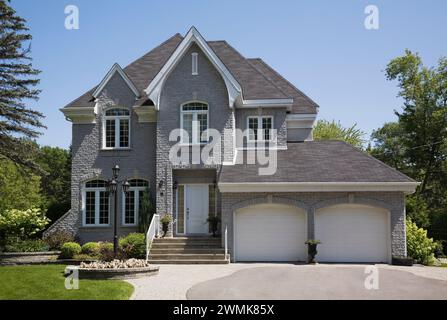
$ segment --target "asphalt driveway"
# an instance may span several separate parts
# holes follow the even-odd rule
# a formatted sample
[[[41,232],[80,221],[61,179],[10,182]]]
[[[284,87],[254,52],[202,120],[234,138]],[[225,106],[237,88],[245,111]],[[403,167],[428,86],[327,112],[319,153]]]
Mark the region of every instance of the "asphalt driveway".
[[[366,287],[365,280],[372,272],[365,273],[365,266],[319,266],[304,266],[260,267],[241,270],[227,276],[198,284],[189,289],[186,294],[187,299],[310,299],[447,299],[447,281],[418,276],[402,269],[386,267],[378,267],[378,281],[374,282],[369,276]],[[375,290],[373,284],[379,284]]]
[[[135,288],[133,299],[447,299],[447,268],[424,267],[420,266],[402,267],[384,265],[376,265],[378,271],[378,289],[365,289],[365,280],[368,275],[365,271],[366,265],[344,265],[340,264],[328,265],[305,265],[262,263],[236,263],[227,265],[161,265],[159,274],[154,276],[128,280]]]

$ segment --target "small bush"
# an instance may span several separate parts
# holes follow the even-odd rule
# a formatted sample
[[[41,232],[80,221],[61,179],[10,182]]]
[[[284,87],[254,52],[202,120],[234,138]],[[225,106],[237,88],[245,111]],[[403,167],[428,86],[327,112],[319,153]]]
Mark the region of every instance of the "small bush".
[[[146,256],[146,246],[145,235],[142,233],[131,233],[124,237],[119,240],[120,251],[122,252],[123,258],[128,259],[134,258],[135,259],[144,259]]]
[[[96,260],[96,258],[92,256],[85,254],[78,254],[73,256],[73,259],[79,261],[92,261]]]
[[[61,248],[61,251],[60,258],[65,259],[71,259],[76,255],[80,254],[81,252],[81,247],[78,243],[74,242],[68,242],[64,244],[63,244]]]
[[[112,243],[106,242],[100,242],[99,244],[100,250],[100,254],[99,256],[101,261],[113,261],[114,259],[114,248]]]
[[[408,218],[406,222],[407,238],[407,252],[408,256],[414,259],[416,263],[420,263],[426,265],[431,265],[434,261],[434,254],[436,246],[432,238],[428,238],[427,231],[422,228],[419,228],[412,220]]]
[[[57,231],[47,236],[44,240],[48,245],[50,250],[61,250],[63,244],[69,242],[74,242],[75,238],[74,234],[68,231]]]
[[[82,246],[82,254],[88,255],[91,256],[99,256],[100,254],[100,247],[99,243],[93,242],[88,242]]]
[[[46,251],[49,249],[47,245],[41,240],[17,240],[19,241],[9,242],[7,243],[4,249],[5,252],[37,252]]]

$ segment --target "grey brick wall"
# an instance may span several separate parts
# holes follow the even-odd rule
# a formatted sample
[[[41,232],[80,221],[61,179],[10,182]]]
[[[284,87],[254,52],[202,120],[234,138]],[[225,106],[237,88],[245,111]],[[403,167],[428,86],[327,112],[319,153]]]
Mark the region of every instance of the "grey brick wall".
[[[406,256],[405,214],[405,201],[404,194],[399,192],[374,192],[338,193],[332,193],[222,193],[222,232],[224,232],[226,226],[228,231],[228,246],[231,254],[233,247],[233,213],[238,209],[264,203],[274,203],[292,205],[304,209],[308,215],[308,235],[309,239],[313,238],[315,233],[314,226],[314,215],[315,211],[321,208],[344,203],[354,203],[380,207],[390,211],[391,221],[391,252],[393,256]]]
[[[101,150],[102,142],[102,121],[103,109],[112,106],[122,106],[131,109],[135,100],[135,96],[119,75],[115,74],[104,89],[98,102],[96,124],[72,124],[72,145],[73,151],[71,189],[71,210],[50,229],[46,235],[61,229],[74,231],[82,242],[104,240],[113,241],[113,199],[111,203],[112,209],[109,227],[82,227],[81,198],[82,194],[81,189],[84,183],[91,179],[98,178],[106,180],[110,178],[112,173],[112,167],[117,163],[121,168],[119,179],[126,179],[137,178],[149,180],[151,195],[155,202],[155,153],[156,123],[139,123],[137,116],[132,110],[131,115],[131,138],[129,150]],[[121,190],[119,190],[118,203],[118,229],[120,235],[135,231],[136,228],[122,226],[121,207]]]
[[[166,80],[160,99],[160,108],[157,121],[157,187],[162,180],[164,185],[157,191],[157,212],[161,215],[173,213],[172,171],[174,167],[169,160],[169,150],[176,142],[169,142],[169,135],[172,130],[180,128],[180,108],[183,103],[196,100],[208,103],[209,107],[209,127],[218,130],[224,137],[225,142],[233,146],[232,130],[234,126],[234,112],[229,106],[227,90],[224,81],[219,73],[197,46],[193,44],[179,62]],[[192,76],[191,71],[191,52],[198,52],[198,75]],[[210,167],[218,169],[219,165],[207,166],[203,164],[185,165],[180,167],[196,169]],[[222,151],[223,161],[233,161],[233,151],[225,154]]]

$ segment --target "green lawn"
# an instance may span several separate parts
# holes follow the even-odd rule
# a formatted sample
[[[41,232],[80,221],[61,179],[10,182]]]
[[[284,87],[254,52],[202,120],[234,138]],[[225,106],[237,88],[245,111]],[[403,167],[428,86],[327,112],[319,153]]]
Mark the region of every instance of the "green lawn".
[[[134,289],[132,285],[124,281],[112,280],[79,280],[79,289],[75,290],[67,290],[65,287],[65,278],[63,274],[65,267],[64,265],[35,265],[33,266],[8,266],[0,267],[0,300],[10,299],[29,300],[35,299],[52,300],[90,300],[94,299],[105,300],[128,300]]]

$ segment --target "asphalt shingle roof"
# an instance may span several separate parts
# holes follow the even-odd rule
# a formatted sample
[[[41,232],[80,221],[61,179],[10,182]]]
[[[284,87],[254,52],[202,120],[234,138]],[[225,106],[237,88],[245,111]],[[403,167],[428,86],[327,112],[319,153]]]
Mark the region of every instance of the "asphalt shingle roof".
[[[244,156],[244,163],[231,166],[223,166],[220,176],[219,182],[230,182],[234,183],[243,182],[416,182],[410,178],[358,149],[342,141],[311,141],[299,143],[289,143],[287,150],[277,150],[277,172],[273,175],[258,175],[259,164],[247,164],[247,151],[243,151],[238,152],[238,161]]]
[[[292,110],[292,113],[317,113],[317,106],[314,102],[277,73],[260,59],[246,59],[225,41],[207,41],[211,48],[226,66],[242,87],[244,99],[248,100],[265,99],[276,99],[293,98],[294,102]],[[172,54],[183,39],[180,34],[176,34],[146,54],[125,67],[124,70],[141,94],[141,99],[138,103],[147,103],[147,98],[144,93],[144,91],[160,70]],[[66,107],[76,107],[93,106],[94,104],[92,95],[96,88],[96,86],[67,105]]]

